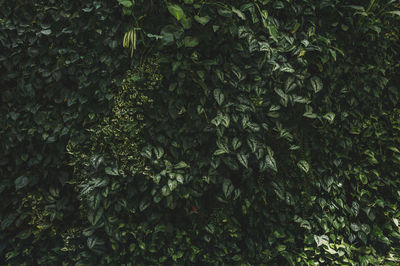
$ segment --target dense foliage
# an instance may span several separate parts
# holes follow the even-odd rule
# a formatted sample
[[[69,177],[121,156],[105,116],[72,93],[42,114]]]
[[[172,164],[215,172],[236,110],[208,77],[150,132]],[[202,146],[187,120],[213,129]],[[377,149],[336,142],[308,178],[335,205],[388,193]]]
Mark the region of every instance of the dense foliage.
[[[121,19],[121,11],[117,2],[107,1],[70,1],[54,0],[32,1],[28,0],[8,1],[0,0],[0,85],[0,191],[1,195],[0,208],[0,264],[21,265],[59,265],[61,261],[69,259],[68,246],[68,239],[75,235],[79,238],[80,232],[74,228],[81,226],[83,217],[77,215],[79,203],[73,187],[69,182],[74,179],[66,151],[66,145],[72,139],[78,142],[85,142],[89,136],[85,130],[87,126],[97,124],[108,111],[113,95],[109,90],[118,87],[130,65],[129,55],[120,46],[120,40],[128,27],[127,22]]]
[[[394,265],[400,262],[400,178],[400,92],[399,88],[400,52],[399,32],[400,8],[398,1],[345,1],[333,0],[175,1],[117,0],[71,4],[64,1],[23,1],[6,5],[2,13],[0,40],[8,52],[1,56],[2,103],[0,173],[4,176],[0,184],[3,200],[0,204],[1,215],[0,248],[4,262],[11,265],[34,264],[96,265],[180,265],[184,264],[265,265],[290,264],[295,265]],[[135,66],[129,70],[129,57]]]

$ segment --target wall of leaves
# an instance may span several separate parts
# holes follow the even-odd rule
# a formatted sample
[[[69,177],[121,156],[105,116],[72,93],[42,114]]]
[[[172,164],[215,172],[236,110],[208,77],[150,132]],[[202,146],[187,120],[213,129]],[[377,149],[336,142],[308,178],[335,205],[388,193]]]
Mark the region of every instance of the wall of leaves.
[[[113,95],[110,90],[118,86],[130,65],[129,54],[121,49],[120,40],[127,28],[128,20],[121,19],[121,10],[117,3],[110,1],[65,1],[61,0],[39,1],[1,1],[0,2],[0,41],[1,45],[0,62],[1,83],[0,100],[0,192],[1,196],[0,207],[0,265],[57,265],[69,259],[68,239],[74,235],[79,236],[75,227],[80,227],[83,219],[77,214],[79,205],[72,182],[73,174],[66,151],[66,146],[69,141],[84,142],[89,136],[85,128],[102,120],[104,115],[110,111],[109,105]]]
[[[400,261],[400,182],[398,178],[400,161],[400,81],[399,2],[394,0],[378,1],[301,0],[207,1],[194,0],[174,1],[117,0],[113,1],[47,1],[6,3],[1,0],[0,40],[6,51],[0,57],[3,88],[1,92],[0,171],[1,212],[0,251],[2,262],[11,265],[53,264],[74,265],[110,264],[115,265],[279,265],[397,265]]]

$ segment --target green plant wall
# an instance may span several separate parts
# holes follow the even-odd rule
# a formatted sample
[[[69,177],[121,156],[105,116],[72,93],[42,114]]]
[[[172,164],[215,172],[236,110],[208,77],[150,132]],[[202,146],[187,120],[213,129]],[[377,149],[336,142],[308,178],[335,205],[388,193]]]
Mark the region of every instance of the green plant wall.
[[[104,1],[74,5],[59,1],[52,6],[38,1],[36,10],[28,4],[7,4],[1,40],[8,45],[10,52],[2,56],[3,81],[7,89],[3,93],[1,144],[6,152],[1,155],[3,196],[11,200],[1,202],[2,238],[0,249],[7,264],[129,265],[397,265],[400,259],[399,200],[400,129],[399,96],[399,1],[286,0],[282,1],[140,1],[120,0],[113,3]],[[52,19],[65,16],[63,23],[49,23],[46,11],[42,24],[33,24],[24,28],[19,10],[35,10],[38,18],[45,7],[57,10]],[[16,59],[11,50],[22,44],[27,45],[26,54],[33,47],[43,52],[33,61]],[[61,67],[45,43],[71,51],[70,65]],[[30,45],[28,35],[18,35],[22,29],[29,29],[40,25],[39,43]],[[26,44],[7,36],[24,36]],[[59,36],[74,34],[71,43]],[[28,81],[32,83],[33,95],[23,93],[29,90]],[[31,156],[44,157],[31,165]],[[39,106],[35,114],[25,108]],[[62,120],[62,127],[55,132],[56,124]],[[52,73],[60,67],[61,76]]]

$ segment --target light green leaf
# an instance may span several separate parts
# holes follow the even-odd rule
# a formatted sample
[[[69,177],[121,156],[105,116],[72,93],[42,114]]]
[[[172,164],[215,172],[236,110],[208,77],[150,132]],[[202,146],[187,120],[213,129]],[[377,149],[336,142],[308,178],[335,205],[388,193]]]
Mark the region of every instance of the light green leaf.
[[[171,192],[170,188],[166,185],[164,185],[161,190],[162,195],[166,197],[170,195],[171,193]]]
[[[232,141],[232,145],[234,150],[237,150],[242,144],[242,143],[239,139],[235,137]]]
[[[233,14],[234,12],[240,19],[245,20],[246,20],[246,17],[244,13],[234,7],[232,7]]]
[[[168,187],[170,190],[171,191],[172,191],[176,188],[178,184],[176,180],[173,180],[169,179],[167,183],[168,183]]]
[[[269,33],[272,38],[275,42],[278,42],[278,32],[275,26],[272,25],[268,25],[267,27],[269,31]]]
[[[224,149],[217,149],[213,154],[213,155],[218,156],[219,155],[229,153]]]
[[[320,236],[314,235],[314,239],[317,245],[317,247],[321,246],[322,245],[326,245],[326,247],[329,243],[329,237],[326,235],[322,235]]]
[[[215,89],[214,92],[214,97],[218,104],[219,105],[221,105],[223,103],[224,99],[224,94],[222,93],[220,89]]]
[[[176,169],[189,168],[190,166],[184,162],[182,161],[178,163],[173,167]]]
[[[360,230],[360,229],[359,225],[355,224],[356,223],[351,223],[350,226],[351,229],[356,232]]]
[[[185,15],[183,10],[179,5],[173,4],[175,5],[170,5],[168,6],[168,10],[179,22],[183,17],[184,19]]]
[[[119,175],[117,167],[106,167],[105,169],[105,173],[109,175],[116,176],[118,176]]]
[[[247,139],[247,143],[249,146],[252,152],[256,152],[257,148],[258,147],[257,142],[254,138],[251,137]]]
[[[242,154],[238,154],[237,157],[240,163],[246,168],[248,168],[248,164],[247,157],[249,156]]]
[[[333,123],[335,116],[335,114],[331,112],[328,113],[323,116],[323,118],[329,121],[329,123]]]
[[[197,14],[194,18],[197,22],[203,25],[205,25],[210,21],[210,17],[207,15],[203,17],[197,16]]]
[[[309,171],[309,167],[310,168],[308,163],[306,163],[308,162],[304,160],[300,160],[297,164],[297,165],[300,169],[306,173],[310,172]]]
[[[266,164],[266,168],[267,167],[275,172],[279,171],[277,169],[277,167],[276,162],[274,158],[273,159],[272,155],[267,155],[265,159]]]
[[[317,93],[323,89],[323,84],[320,78],[315,76],[310,79],[311,86],[314,92]]]
[[[125,7],[125,8],[129,8],[132,7],[133,4],[132,1],[128,0],[119,0],[119,3]]]
[[[161,147],[156,147],[158,148],[154,148],[154,152],[156,156],[157,159],[160,159],[164,154],[164,149]]]
[[[184,183],[184,179],[183,175],[179,174],[177,174],[176,178],[177,182],[181,183],[182,185]]]
[[[400,16],[400,11],[398,10],[394,10],[396,11],[390,11],[386,13],[391,14],[393,14],[399,16]]]
[[[45,29],[40,32],[44,35],[50,35],[52,31],[50,30],[52,29]]]

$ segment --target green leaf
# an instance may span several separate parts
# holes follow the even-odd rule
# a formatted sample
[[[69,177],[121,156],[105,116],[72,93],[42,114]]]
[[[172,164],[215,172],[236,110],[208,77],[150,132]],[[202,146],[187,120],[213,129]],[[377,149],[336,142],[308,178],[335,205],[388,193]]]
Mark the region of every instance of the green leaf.
[[[196,47],[199,43],[198,39],[194,37],[186,36],[184,39],[184,43],[185,47],[192,48],[192,47]]]
[[[14,181],[16,190],[18,190],[22,188],[23,188],[29,184],[29,178],[25,176],[20,176]]]
[[[257,142],[254,138],[250,137],[251,138],[247,139],[247,143],[254,154],[255,151],[256,152],[258,146]]]
[[[267,27],[269,31],[269,33],[272,38],[275,42],[278,42],[278,32],[275,26],[272,25],[268,25]]]
[[[218,104],[219,105],[221,105],[223,103],[224,99],[224,94],[222,93],[220,89],[215,89],[214,92],[214,97]]]
[[[139,205],[139,210],[142,211],[143,211],[150,206],[151,202],[148,198],[146,198],[142,200]]]
[[[315,93],[317,93],[323,89],[323,84],[320,78],[315,76],[310,79],[311,87]]]
[[[335,114],[331,112],[327,113],[322,117],[325,119],[329,121],[329,123],[333,123],[335,116]]]
[[[164,149],[161,147],[156,147],[158,148],[154,148],[154,152],[156,156],[157,159],[160,159],[164,154]]]
[[[320,236],[314,235],[314,239],[317,245],[317,247],[321,246],[322,245],[326,245],[326,247],[329,243],[329,237],[326,235],[322,235]]]
[[[394,10],[396,11],[389,11],[386,13],[391,14],[395,15],[400,16],[400,11],[398,10]]]
[[[228,151],[224,149],[217,149],[213,154],[213,155],[218,156],[219,155],[228,153]]]
[[[50,35],[52,33],[51,29],[45,29],[40,32],[44,35]]]
[[[242,144],[242,143],[239,139],[235,137],[236,138],[233,138],[232,142],[232,146],[234,150],[237,150]]]
[[[225,178],[222,185],[223,192],[225,196],[225,198],[228,198],[230,196],[234,189],[234,187],[230,179]]]
[[[133,3],[132,1],[128,0],[119,0],[118,2],[126,8],[128,8],[132,7]]]
[[[233,14],[234,12],[240,19],[245,20],[246,20],[246,17],[244,13],[234,7],[232,7]]]
[[[178,184],[176,180],[173,180],[169,179],[167,183],[168,183],[168,188],[169,186],[170,191],[172,191],[176,188]]]
[[[361,231],[360,230],[357,234],[360,240],[365,244],[367,244],[367,237],[365,233]]]
[[[266,155],[265,161],[266,165],[266,167],[274,171],[275,172],[277,172],[278,171],[275,159],[270,155]]]
[[[175,5],[170,5],[168,6],[168,10],[179,22],[183,17],[184,19],[185,15],[183,10],[179,5],[173,4]]]
[[[351,223],[350,228],[354,231],[356,232],[360,230],[360,229],[359,225],[355,224],[356,223]]]
[[[17,218],[18,214],[16,213],[12,213],[8,215],[7,216],[7,217],[2,219],[1,224],[1,229],[4,230],[13,223],[16,218]]]
[[[177,174],[176,178],[177,182],[181,183],[182,185],[184,183],[184,179],[183,175],[179,174]]]
[[[238,154],[237,157],[240,163],[246,168],[248,168],[248,163],[247,159],[248,155],[240,154]]]
[[[170,190],[169,186],[165,185],[161,188],[161,194],[166,197],[170,195],[171,194],[171,190]]]
[[[308,162],[304,160],[300,160],[297,164],[297,165],[300,169],[306,173],[310,172],[309,171],[309,166]]]
[[[99,222],[101,217],[102,217],[104,211],[103,208],[99,208],[96,213],[92,222],[92,225],[96,225]]]
[[[203,17],[201,17],[196,15],[194,18],[198,23],[202,25],[206,25],[210,20],[211,18],[207,15]]]
[[[120,175],[119,174],[118,169],[117,167],[106,167],[105,169],[105,173],[109,175],[116,176]]]
[[[186,163],[182,161],[181,161],[175,165],[174,168],[176,169],[189,168],[190,166]]]

